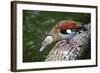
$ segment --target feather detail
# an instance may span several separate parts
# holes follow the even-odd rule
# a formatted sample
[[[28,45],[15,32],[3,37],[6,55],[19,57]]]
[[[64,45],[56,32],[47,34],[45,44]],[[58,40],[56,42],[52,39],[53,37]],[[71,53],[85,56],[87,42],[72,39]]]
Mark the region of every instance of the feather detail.
[[[57,27],[61,30],[74,29],[79,28],[79,27],[76,22],[72,21],[62,21],[64,22],[60,22],[58,25],[60,26]]]

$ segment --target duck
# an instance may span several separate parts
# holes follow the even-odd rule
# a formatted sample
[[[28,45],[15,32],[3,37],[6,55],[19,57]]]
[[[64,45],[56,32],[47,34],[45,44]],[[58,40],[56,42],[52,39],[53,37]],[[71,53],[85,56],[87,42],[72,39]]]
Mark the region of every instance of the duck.
[[[41,53],[45,48],[45,47],[53,42],[56,42],[62,40],[66,40],[67,42],[72,38],[76,36],[76,35],[82,33],[80,32],[85,31],[88,29],[81,23],[76,21],[70,20],[61,20],[63,21],[59,21],[51,30],[48,34],[43,41],[40,49],[39,50]]]

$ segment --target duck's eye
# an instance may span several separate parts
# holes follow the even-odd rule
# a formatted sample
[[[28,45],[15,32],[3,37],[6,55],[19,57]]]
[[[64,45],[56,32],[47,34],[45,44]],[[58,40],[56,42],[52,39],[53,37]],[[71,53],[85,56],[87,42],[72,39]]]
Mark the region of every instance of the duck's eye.
[[[73,30],[69,29],[65,31],[68,33],[71,33],[72,31]]]
[[[69,29],[65,30],[61,30],[59,31],[63,34],[69,34],[73,32],[73,30]]]

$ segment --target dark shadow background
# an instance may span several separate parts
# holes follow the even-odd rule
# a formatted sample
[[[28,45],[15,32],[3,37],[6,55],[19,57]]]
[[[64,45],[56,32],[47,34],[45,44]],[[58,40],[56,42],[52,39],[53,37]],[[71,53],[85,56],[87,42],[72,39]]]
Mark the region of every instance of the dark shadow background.
[[[51,43],[53,44],[47,46],[44,50],[43,52],[39,52],[39,50],[41,46],[41,44],[43,40],[46,36],[46,34],[50,32],[50,31],[56,24],[57,23],[62,20],[72,20],[80,22],[84,24],[87,24],[91,22],[90,19],[91,21],[91,14],[89,13],[80,13],[64,12],[58,12],[44,11],[28,10],[23,10],[23,62],[35,62],[44,61],[46,57],[46,56],[49,52],[51,48],[55,45],[55,43]],[[89,48],[85,51],[83,56],[82,59],[89,59],[91,58],[90,53],[90,49],[91,49],[89,45]]]

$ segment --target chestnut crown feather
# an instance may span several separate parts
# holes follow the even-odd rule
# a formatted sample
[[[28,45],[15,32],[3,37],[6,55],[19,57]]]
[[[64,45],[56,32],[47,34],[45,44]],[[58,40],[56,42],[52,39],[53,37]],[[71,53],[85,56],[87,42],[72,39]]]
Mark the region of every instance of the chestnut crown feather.
[[[58,28],[61,30],[74,29],[80,28],[79,27],[79,25],[78,27],[77,22],[73,21],[62,21],[58,23]]]

